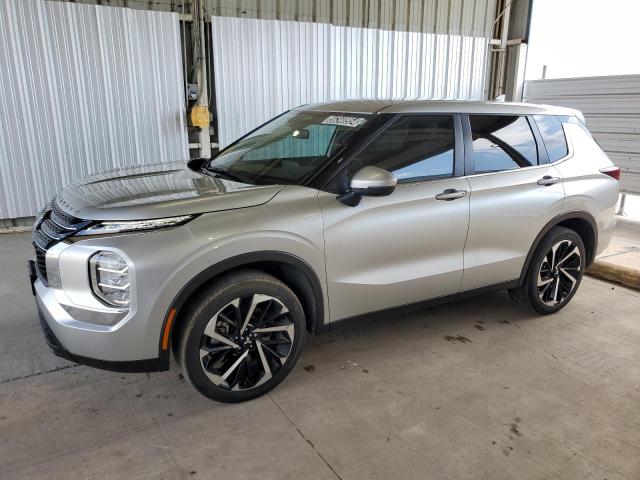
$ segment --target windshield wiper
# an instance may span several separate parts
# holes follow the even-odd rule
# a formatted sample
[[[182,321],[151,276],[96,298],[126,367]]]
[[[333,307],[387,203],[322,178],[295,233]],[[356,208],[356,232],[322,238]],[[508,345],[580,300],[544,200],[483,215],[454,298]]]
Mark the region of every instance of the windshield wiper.
[[[230,180],[237,182],[249,184],[254,184],[252,181],[246,178],[217,167],[213,167],[209,166],[210,167],[204,167],[203,170],[213,173],[219,176],[224,177]]]

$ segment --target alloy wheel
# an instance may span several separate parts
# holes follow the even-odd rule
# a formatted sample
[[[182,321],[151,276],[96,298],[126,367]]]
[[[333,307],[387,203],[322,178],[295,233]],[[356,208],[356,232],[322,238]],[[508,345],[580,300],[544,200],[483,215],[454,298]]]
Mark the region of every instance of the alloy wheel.
[[[271,296],[260,294],[253,294],[232,300],[212,317],[205,328],[200,343],[200,361],[205,374],[216,385],[224,390],[237,391],[250,389],[263,384],[274,376],[284,365],[292,350],[295,333],[295,327],[289,311],[281,301]]]
[[[543,259],[538,273],[537,282],[537,290],[539,298],[545,304],[552,307],[558,305],[567,299],[576,287],[582,274],[581,269],[582,264],[580,250],[576,244],[569,240],[562,240],[552,246]]]

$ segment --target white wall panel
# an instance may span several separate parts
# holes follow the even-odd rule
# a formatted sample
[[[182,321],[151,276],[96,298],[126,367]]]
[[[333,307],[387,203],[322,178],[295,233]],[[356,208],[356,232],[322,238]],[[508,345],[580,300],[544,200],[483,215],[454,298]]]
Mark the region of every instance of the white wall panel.
[[[394,98],[483,99],[488,47],[488,38],[455,35],[372,29],[316,23],[224,17],[212,17],[212,34],[216,99],[220,145],[224,147],[240,136],[287,109],[308,103],[351,98]]]
[[[0,219],[32,216],[64,186],[76,178],[117,167],[188,159],[179,28],[177,14],[34,0],[0,0]]]
[[[589,129],[612,161],[622,168],[622,186],[626,192],[640,194],[640,75],[622,75],[620,76],[588,77],[540,80],[526,82],[524,95],[526,102],[550,104],[575,108],[583,112]]]
[[[308,0],[204,0],[206,13],[217,16],[324,23],[342,26],[377,28],[387,30],[391,30],[487,37],[491,35],[491,30],[496,8],[496,0]],[[127,1],[130,6],[141,2],[134,0],[111,0],[111,2],[120,2]],[[174,8],[179,9],[181,4],[173,0]],[[172,0],[162,0],[163,4]]]

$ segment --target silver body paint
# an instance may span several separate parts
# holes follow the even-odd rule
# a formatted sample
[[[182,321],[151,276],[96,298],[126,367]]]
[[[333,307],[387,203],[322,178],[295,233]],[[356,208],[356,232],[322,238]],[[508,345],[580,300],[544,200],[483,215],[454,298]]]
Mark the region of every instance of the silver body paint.
[[[598,253],[608,244],[615,224],[614,212],[618,194],[618,182],[598,171],[613,164],[579,125],[565,125],[570,154],[555,163],[508,171],[397,185],[391,196],[363,198],[359,205],[351,208],[337,201],[335,194],[303,186],[255,186],[213,178],[191,171],[183,162],[110,172],[74,182],[57,196],[60,207],[73,216],[95,220],[137,220],[198,213],[198,217],[183,226],[159,231],[78,239],[58,244],[47,260],[47,268],[55,277],[49,288],[39,279],[35,281],[36,299],[43,317],[64,348],[75,355],[109,361],[130,361],[156,358],[166,313],[183,287],[204,270],[226,260],[256,252],[282,252],[298,258],[313,270],[320,286],[325,324],[362,314],[518,279],[537,235],[554,218],[568,212],[584,212],[595,219],[598,230]],[[582,115],[574,111],[552,107],[480,102],[366,102],[362,101],[307,106],[302,108],[330,112],[394,113],[413,112],[492,113]],[[98,301],[91,291],[87,270],[88,259],[99,250],[115,251],[125,258],[130,267],[132,292],[130,309],[111,308]],[[465,190],[469,194],[453,201],[436,201],[435,196],[447,189]],[[561,179],[555,185],[543,186],[536,182],[546,174]]]

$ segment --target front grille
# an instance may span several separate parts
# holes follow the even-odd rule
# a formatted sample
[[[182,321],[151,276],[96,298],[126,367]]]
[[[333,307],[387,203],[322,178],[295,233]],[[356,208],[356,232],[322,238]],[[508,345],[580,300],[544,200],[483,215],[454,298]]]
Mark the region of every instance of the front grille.
[[[83,225],[87,223],[83,220],[72,216],[62,211],[54,200],[51,205],[51,210],[50,219],[55,223],[60,226],[66,226],[72,229],[78,230],[81,223]]]
[[[34,243],[35,250],[36,254],[36,267],[39,275],[44,284],[48,284],[47,272],[46,267],[46,250],[41,249],[38,245]]]
[[[63,240],[73,235],[92,222],[74,217],[62,211],[54,200],[45,209],[43,214],[39,216],[33,229],[32,234],[33,243],[36,255],[36,265],[39,276],[42,282],[48,286],[48,282],[46,264],[46,252],[53,246]]]

